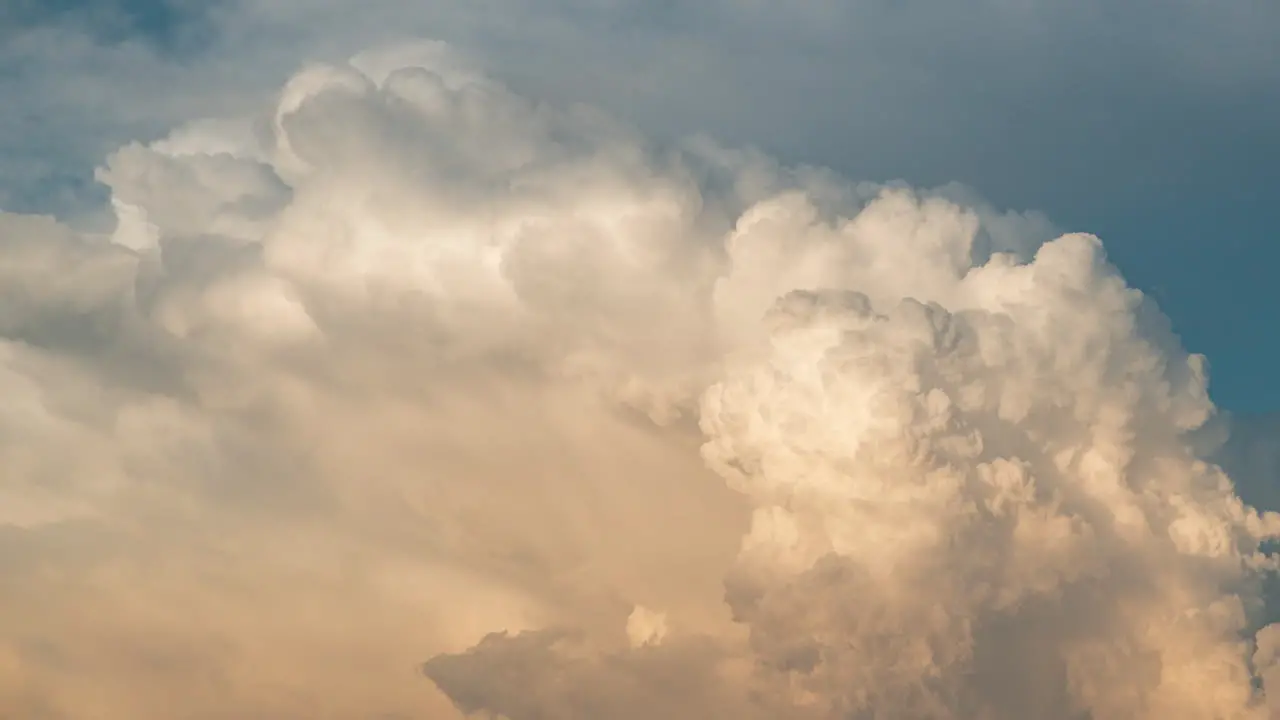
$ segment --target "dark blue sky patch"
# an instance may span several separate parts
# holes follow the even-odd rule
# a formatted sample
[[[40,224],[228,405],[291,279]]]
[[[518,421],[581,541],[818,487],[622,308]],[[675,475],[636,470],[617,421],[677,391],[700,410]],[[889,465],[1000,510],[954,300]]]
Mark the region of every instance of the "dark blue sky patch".
[[[7,0],[0,8],[0,28],[4,28],[0,37],[38,28],[58,27],[73,28],[106,45],[128,42],[145,42],[160,54],[171,56],[182,56],[197,53],[215,40],[216,34],[211,20],[220,7],[228,5],[228,0]]]

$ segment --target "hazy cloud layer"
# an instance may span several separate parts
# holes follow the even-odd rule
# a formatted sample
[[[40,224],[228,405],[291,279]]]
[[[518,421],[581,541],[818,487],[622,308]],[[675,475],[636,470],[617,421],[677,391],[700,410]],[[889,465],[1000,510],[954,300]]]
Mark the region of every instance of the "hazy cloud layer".
[[[1121,279],[1092,235],[1060,235],[1040,214],[997,211],[956,185],[927,190],[861,184],[707,141],[653,142],[597,110],[513,92],[438,44],[374,52],[297,72],[266,108],[181,126],[160,141],[119,147],[99,169],[116,222],[109,235],[79,233],[48,217],[0,214],[0,698],[0,709],[30,718],[457,718],[475,712],[510,718],[862,718],[1166,720],[1264,719],[1280,646],[1264,591],[1275,562],[1260,550],[1280,532],[1280,516],[1244,504],[1232,485],[1265,482],[1270,460],[1215,464],[1235,440],[1207,397],[1204,359],[1183,350],[1160,310]]]

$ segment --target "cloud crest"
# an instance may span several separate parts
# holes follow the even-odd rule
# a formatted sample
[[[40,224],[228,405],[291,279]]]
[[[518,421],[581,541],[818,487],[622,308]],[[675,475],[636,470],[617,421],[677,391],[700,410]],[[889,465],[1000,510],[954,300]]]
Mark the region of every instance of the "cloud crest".
[[[702,141],[656,147],[601,112],[524,98],[472,69],[438,44],[303,69],[258,117],[197,122],[154,144],[122,147],[100,169],[119,223],[111,237],[80,236],[50,219],[0,214],[0,378],[8,401],[0,415],[0,583],[0,705],[33,717],[243,716],[346,717],[669,718],[1263,718],[1278,645],[1264,609],[1263,583],[1274,562],[1259,549],[1280,532],[1280,517],[1247,507],[1201,445],[1214,415],[1202,358],[1184,352],[1156,307],[1124,283],[1090,235],[1059,236],[1040,215],[997,212],[955,186],[926,191],[861,184]]]

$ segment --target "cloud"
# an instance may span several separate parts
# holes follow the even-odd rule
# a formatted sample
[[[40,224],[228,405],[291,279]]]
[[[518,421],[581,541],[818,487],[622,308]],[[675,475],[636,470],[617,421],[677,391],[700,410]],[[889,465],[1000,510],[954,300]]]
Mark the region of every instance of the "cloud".
[[[1206,438],[1216,422],[1201,357],[1184,352],[1157,307],[1125,283],[1091,235],[1060,235],[1040,214],[997,211],[959,186],[869,185],[702,140],[656,142],[596,109],[522,95],[474,68],[446,45],[424,44],[303,68],[259,111],[183,124],[163,139],[121,146],[99,169],[116,222],[110,234],[81,233],[52,218],[0,214],[0,378],[7,402],[0,414],[0,707],[28,717],[310,717],[705,718],[1262,718],[1276,660],[1263,589],[1275,560],[1261,553],[1280,521],[1241,502]]]

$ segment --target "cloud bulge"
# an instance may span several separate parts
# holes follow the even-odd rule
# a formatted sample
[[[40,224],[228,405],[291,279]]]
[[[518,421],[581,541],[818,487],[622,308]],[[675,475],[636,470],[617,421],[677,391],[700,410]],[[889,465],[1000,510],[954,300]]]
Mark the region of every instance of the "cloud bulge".
[[[958,186],[924,189],[863,183],[704,140],[657,142],[594,108],[517,93],[441,46],[430,42],[303,68],[257,113],[187,122],[156,142],[126,144],[98,169],[116,221],[110,234],[81,233],[49,217],[0,214],[0,378],[8,401],[0,415],[0,584],[0,706],[24,717],[384,717],[627,718],[1262,719],[1273,702],[1280,632],[1268,623],[1265,593],[1280,516],[1245,505],[1216,456],[1222,444],[1203,357],[1186,352],[1153,302],[1127,285],[1092,235],[1061,234],[1041,214],[999,211]]]

